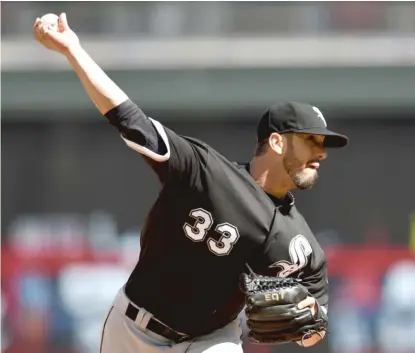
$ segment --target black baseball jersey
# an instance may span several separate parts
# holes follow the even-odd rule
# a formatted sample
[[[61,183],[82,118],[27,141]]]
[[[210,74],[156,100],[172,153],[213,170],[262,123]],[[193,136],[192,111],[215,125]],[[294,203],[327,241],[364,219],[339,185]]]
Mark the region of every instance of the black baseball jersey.
[[[250,175],[248,165],[231,162],[210,146],[199,140],[178,135],[158,122],[149,118],[130,100],[106,114],[111,123],[117,127],[128,146],[140,153],[157,174],[162,186],[160,193],[147,218],[141,234],[141,251],[139,260],[126,285],[126,294],[135,304],[148,310],[158,319],[177,331],[193,335],[204,334],[225,325],[237,317],[244,306],[244,297],[238,285],[240,274],[247,271],[247,264],[257,273],[272,275],[301,277],[311,293],[324,305],[328,303],[326,261],[323,252],[304,219],[296,209],[293,196],[289,193],[283,201],[266,194]]]

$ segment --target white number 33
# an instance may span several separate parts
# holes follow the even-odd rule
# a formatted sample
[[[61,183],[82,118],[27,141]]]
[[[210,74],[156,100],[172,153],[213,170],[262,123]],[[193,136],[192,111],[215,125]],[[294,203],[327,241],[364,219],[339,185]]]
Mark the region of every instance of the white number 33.
[[[228,223],[221,223],[216,226],[215,231],[221,235],[218,241],[210,237],[207,239],[207,246],[211,252],[218,256],[223,256],[228,255],[239,238],[239,233],[236,227]],[[192,210],[189,215],[195,219],[194,224],[185,223],[183,227],[185,233],[188,238],[195,242],[203,242],[214,221],[211,213],[201,208],[197,208]]]

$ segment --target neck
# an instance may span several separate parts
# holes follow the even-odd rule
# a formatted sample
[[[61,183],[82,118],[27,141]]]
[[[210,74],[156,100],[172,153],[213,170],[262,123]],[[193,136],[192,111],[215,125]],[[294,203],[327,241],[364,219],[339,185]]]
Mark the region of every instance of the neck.
[[[274,168],[270,168],[271,162],[266,160],[266,156],[259,157],[254,157],[250,163],[250,173],[258,185],[267,193],[275,197],[280,198],[284,198],[287,193],[292,189],[291,185],[292,183],[289,177],[283,167],[277,168],[276,164]]]

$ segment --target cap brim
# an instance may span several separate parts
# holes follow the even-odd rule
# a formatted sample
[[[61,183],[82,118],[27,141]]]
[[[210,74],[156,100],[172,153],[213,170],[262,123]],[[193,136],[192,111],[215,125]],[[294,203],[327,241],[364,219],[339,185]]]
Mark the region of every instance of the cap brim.
[[[324,147],[329,148],[340,148],[345,146],[348,144],[349,140],[347,136],[339,134],[324,128],[312,128],[310,129],[304,129],[300,132],[311,134],[313,134],[325,136],[325,138],[323,143]]]

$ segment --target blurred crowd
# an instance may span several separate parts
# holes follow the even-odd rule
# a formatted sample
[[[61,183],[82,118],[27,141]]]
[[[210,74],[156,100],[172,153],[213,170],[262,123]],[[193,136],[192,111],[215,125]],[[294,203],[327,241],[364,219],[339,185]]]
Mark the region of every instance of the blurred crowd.
[[[90,216],[69,214],[30,215],[18,217],[9,229],[10,239],[2,248],[2,351],[10,353],[96,353],[99,346],[101,326],[106,313],[117,291],[125,282],[139,255],[140,249],[140,232],[136,229],[119,235],[114,217],[106,213],[94,212]],[[415,344],[415,309],[411,301],[415,294],[415,262],[412,253],[403,247],[378,246],[373,242],[356,247],[338,246],[326,247],[329,262],[331,299],[330,306],[329,349],[335,353],[351,352],[362,353],[376,352],[411,353]],[[246,352],[259,353],[257,347],[246,344]],[[278,351],[273,348],[262,347],[260,352],[267,353]],[[353,264],[344,265],[350,258],[354,259]],[[319,347],[320,352],[325,350]]]

